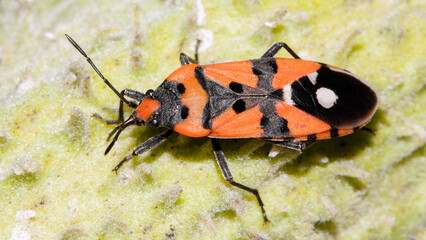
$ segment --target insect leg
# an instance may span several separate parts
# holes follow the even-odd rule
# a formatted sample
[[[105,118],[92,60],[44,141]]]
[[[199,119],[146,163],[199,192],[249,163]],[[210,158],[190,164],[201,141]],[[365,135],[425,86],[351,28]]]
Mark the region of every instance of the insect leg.
[[[112,171],[117,172],[121,166],[135,156],[139,155],[145,152],[153,149],[165,141],[173,132],[173,130],[169,130],[164,133],[150,138],[138,146],[134,148],[133,152],[129,155],[124,158]]]
[[[104,155],[107,155],[108,153],[112,148],[116,141],[117,141],[120,134],[124,129],[131,125],[135,125],[136,123],[132,115],[131,117],[130,117],[120,125],[113,129],[110,133],[107,139],[107,141],[115,134],[114,138],[113,139],[105,151]]]
[[[229,168],[227,163],[226,158],[221,148],[217,139],[211,139],[216,159],[224,178],[232,185],[249,192],[255,195],[262,212],[265,223],[269,221],[266,215],[266,213],[263,206],[264,206],[260,196],[257,189],[251,188],[234,181],[233,178],[232,174]]]
[[[375,136],[376,134],[376,130],[365,127],[361,128],[361,130],[363,130],[372,134]]]
[[[124,119],[123,114],[123,102],[124,101],[120,100],[119,107],[118,115],[118,119],[116,120],[108,120],[100,116],[99,114],[95,113],[91,116],[95,117],[109,125],[112,124],[118,124],[122,123]],[[123,90],[122,89],[121,94],[124,96],[128,96],[128,97],[138,101],[139,102],[144,98],[144,94],[135,90],[129,89],[127,88]],[[135,108],[138,106],[137,103],[133,102],[134,101],[129,101],[129,105],[130,107]]]
[[[182,66],[184,65],[188,65],[190,62],[190,57],[185,54],[186,53],[181,53],[180,56],[180,61]]]
[[[182,66],[185,65],[189,64],[190,62],[196,64],[200,63],[199,62],[198,55],[199,46],[202,40],[198,39],[197,40],[195,51],[195,54],[194,59],[191,58],[184,53],[181,53],[180,56],[180,61]]]
[[[301,151],[312,145],[316,141],[298,141],[285,140],[281,141],[268,141],[279,146],[287,148],[294,150]]]
[[[301,58],[285,43],[283,42],[276,42],[263,54],[261,58],[274,57],[277,52],[282,48],[286,49],[294,58],[299,59]]]

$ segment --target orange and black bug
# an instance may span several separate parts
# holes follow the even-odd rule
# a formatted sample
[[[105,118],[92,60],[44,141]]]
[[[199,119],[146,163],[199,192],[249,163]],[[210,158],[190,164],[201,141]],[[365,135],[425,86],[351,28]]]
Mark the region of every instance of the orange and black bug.
[[[110,134],[108,138],[114,137],[104,154],[109,152],[120,134],[127,126],[134,125],[170,128],[165,133],[150,138],[135,148],[132,153],[123,159],[112,171],[118,171],[122,164],[134,157],[158,146],[170,135],[175,132],[191,137],[211,137],[215,157],[225,179],[231,184],[255,195],[262,211],[264,220],[268,221],[258,190],[234,181],[223,152],[217,139],[257,138],[292,149],[303,150],[318,140],[347,135],[365,126],[370,120],[377,109],[378,101],[376,92],[364,81],[346,70],[317,62],[302,60],[283,42],[274,43],[259,59],[206,65],[199,65],[197,53],[194,60],[181,52],[180,59],[181,67],[168,76],[164,82],[155,90],[149,90],[145,93],[129,89],[118,92],[100,72],[88,56],[70,36],[66,35],[71,44],[83,55],[96,72],[120,99],[118,120],[107,120],[96,114],[95,116],[108,124],[119,124]],[[274,58],[274,55],[283,47],[295,58]],[[123,119],[123,102],[135,110],[128,119]]]

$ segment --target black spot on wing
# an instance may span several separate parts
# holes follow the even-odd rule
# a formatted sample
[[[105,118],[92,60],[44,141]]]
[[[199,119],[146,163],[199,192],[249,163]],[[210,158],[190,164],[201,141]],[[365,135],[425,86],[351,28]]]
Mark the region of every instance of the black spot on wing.
[[[238,83],[232,81],[229,85],[229,88],[233,91],[237,93],[241,93],[243,92],[243,88],[242,84]]]
[[[182,83],[180,83],[177,85],[177,89],[180,94],[186,93],[185,92],[186,88],[185,87]]]
[[[264,116],[261,118],[261,123],[260,123],[262,128],[264,128],[268,126],[269,124],[269,118]]]
[[[186,119],[188,117],[189,113],[189,108],[185,106],[182,106],[181,111],[181,117],[182,119]]]
[[[333,128],[330,130],[330,136],[331,138],[338,137],[339,136],[338,131],[337,129]]]
[[[233,110],[238,114],[246,110],[246,104],[244,100],[240,99],[236,101],[235,102],[232,106]]]
[[[289,132],[289,130],[288,125],[287,127],[288,122],[287,120],[279,116],[278,115],[278,119],[277,123],[278,121],[279,131],[280,129],[279,133],[287,136]]]

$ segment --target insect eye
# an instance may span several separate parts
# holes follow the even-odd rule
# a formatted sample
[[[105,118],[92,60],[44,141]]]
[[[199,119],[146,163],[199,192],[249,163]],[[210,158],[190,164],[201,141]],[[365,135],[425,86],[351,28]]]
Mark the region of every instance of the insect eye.
[[[151,125],[154,127],[157,127],[158,125],[158,120],[154,119],[151,121]]]
[[[158,115],[159,114],[155,114],[151,117],[150,121],[150,125],[154,126],[152,127],[157,127],[159,126]]]

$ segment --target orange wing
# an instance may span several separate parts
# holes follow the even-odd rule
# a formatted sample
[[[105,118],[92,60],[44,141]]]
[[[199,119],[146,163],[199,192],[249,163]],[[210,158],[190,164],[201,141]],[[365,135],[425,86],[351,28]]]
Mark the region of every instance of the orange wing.
[[[291,106],[283,102],[279,101],[275,104],[277,114],[287,120],[287,126],[290,131],[289,137],[298,138],[307,136],[312,134],[316,134],[325,132],[329,132],[331,129],[330,125],[307,113],[293,106]]]
[[[322,66],[318,63],[298,59],[272,58],[271,59],[234,62],[208,65],[203,66],[205,74],[207,80],[213,81],[225,87],[230,87],[231,82],[242,84],[243,89],[252,89],[265,96],[264,99],[260,98],[250,98],[249,93],[243,91],[239,96],[235,98],[234,103],[240,99],[244,99],[250,107],[239,113],[237,113],[232,109],[231,105],[227,106],[226,110],[212,119],[212,131],[208,136],[216,138],[260,138],[264,137],[276,139],[280,139],[306,136],[310,134],[325,132],[331,129],[330,125],[305,112],[268,95],[277,90],[282,91],[284,86],[288,85],[310,73],[317,71]],[[270,126],[266,127],[262,118],[267,119],[272,119]],[[265,61],[260,63],[255,61]],[[253,105],[254,100],[257,104]],[[260,84],[259,81],[265,81]],[[269,100],[269,104],[265,103]]]
[[[219,138],[258,138],[262,137],[263,131],[260,124],[263,114],[259,111],[259,106],[255,106],[247,110],[238,114],[231,108],[228,109],[224,112],[213,119],[212,124],[212,130],[208,137]]]
[[[228,87],[231,82],[239,83],[252,88],[257,88],[259,77],[253,73],[253,61],[235,61],[237,62],[219,63],[220,64],[202,65],[208,80],[212,80]],[[318,70],[322,66],[318,63],[299,59],[279,58],[273,58],[277,66],[276,73],[271,74],[273,78],[272,83],[272,87],[275,89],[281,89],[285,86],[305,76]]]

